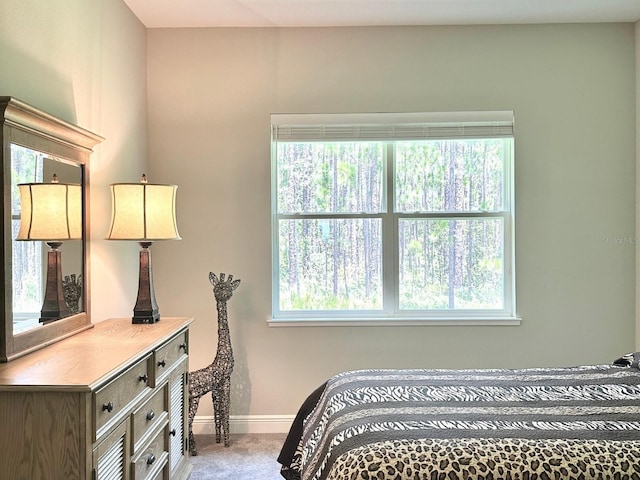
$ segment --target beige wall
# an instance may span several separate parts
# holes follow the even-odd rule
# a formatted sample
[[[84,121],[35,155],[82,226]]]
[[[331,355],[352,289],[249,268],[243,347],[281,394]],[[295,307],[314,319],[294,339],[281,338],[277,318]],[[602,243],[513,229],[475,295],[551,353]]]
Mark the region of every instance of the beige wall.
[[[594,25],[281,29],[148,29],[147,37],[150,172],[154,181],[178,183],[178,216],[182,241],[153,245],[156,292],[163,315],[194,315],[191,370],[210,363],[216,348],[215,304],[208,278],[209,271],[232,273],[243,281],[228,305],[236,360],[233,382],[232,415],[274,415],[294,413],[305,396],[331,374],[346,369],[376,367],[515,367],[606,362],[634,348],[635,42],[633,25]],[[520,327],[340,327],[270,328],[270,168],[269,113],[494,110],[513,109],[516,115],[517,290]],[[210,402],[202,402],[199,415],[211,415]]]
[[[105,137],[105,141],[96,148],[91,160],[91,254],[92,318],[96,322],[112,316],[131,316],[137,288],[138,245],[105,241],[110,215],[109,183],[137,180],[147,163],[146,47],[145,29],[123,2],[110,0],[43,0],[37,1],[1,0],[0,8],[0,95],[13,96],[61,118]]]
[[[151,181],[177,183],[179,225],[183,240],[153,246],[156,291],[162,315],[195,315],[191,369],[208,364],[215,353],[215,305],[208,278],[209,271],[232,273],[243,280],[229,304],[235,359],[232,414],[293,414],[306,394],[332,373],[351,368],[404,367],[530,366],[604,362],[634,347],[635,81],[634,25],[302,29],[253,29],[145,30],[122,2],[74,0],[2,0],[0,7],[0,95],[11,95],[106,137],[92,158],[92,312],[94,320],[131,314],[137,283],[137,245],[104,241],[110,213],[108,184],[135,180],[147,166]],[[464,110],[514,109],[516,113],[517,255],[518,309],[524,320],[520,327],[467,327],[269,328],[266,323],[270,313],[269,114],[276,112],[344,112]],[[203,402],[199,414],[210,414],[210,402]],[[147,100],[149,104],[149,136],[147,144]]]

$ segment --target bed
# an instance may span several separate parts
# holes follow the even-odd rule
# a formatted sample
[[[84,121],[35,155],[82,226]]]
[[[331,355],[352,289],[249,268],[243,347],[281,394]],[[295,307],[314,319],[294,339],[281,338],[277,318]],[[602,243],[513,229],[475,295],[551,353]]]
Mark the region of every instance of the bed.
[[[310,395],[300,408],[278,458],[282,476],[288,480],[408,479],[530,479],[640,479],[640,353],[624,355],[610,365],[593,365],[562,368],[438,370],[397,370],[375,369],[344,372],[331,378]]]

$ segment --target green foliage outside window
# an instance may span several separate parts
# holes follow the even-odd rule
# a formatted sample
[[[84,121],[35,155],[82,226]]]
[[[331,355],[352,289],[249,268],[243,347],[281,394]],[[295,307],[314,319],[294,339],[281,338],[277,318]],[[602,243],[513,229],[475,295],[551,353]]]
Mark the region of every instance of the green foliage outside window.
[[[409,141],[277,142],[275,175],[278,305],[280,312],[380,312],[395,315],[405,312],[469,311],[500,310],[505,308],[505,233],[510,227],[509,177],[513,138],[464,138]]]

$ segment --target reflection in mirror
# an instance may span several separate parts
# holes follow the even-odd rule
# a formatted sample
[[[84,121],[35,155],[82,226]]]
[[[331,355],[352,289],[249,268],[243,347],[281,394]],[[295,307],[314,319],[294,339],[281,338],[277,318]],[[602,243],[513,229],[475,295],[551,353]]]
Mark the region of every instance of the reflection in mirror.
[[[44,308],[47,279],[47,267],[48,247],[46,241],[16,241],[21,221],[21,203],[18,185],[29,183],[47,183],[55,174],[60,184],[82,184],[82,170],[79,164],[58,158],[54,158],[47,154],[15,144],[10,144],[11,160],[11,209],[13,252],[12,264],[13,280],[13,333],[17,334],[30,330],[54,320],[78,313],[85,310],[82,288],[83,256],[83,246],[81,241],[65,241],[62,248],[62,290],[64,307],[60,315],[51,315],[44,317],[40,310]]]

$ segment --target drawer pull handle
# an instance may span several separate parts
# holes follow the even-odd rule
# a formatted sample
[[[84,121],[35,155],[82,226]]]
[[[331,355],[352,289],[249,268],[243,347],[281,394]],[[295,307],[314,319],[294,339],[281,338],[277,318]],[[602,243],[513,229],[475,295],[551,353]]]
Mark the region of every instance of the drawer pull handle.
[[[175,437],[177,433],[176,429],[172,429],[169,433],[170,435]]]
[[[187,344],[185,343],[183,343],[179,345],[179,349],[185,350],[184,351],[186,354],[187,352]]]
[[[155,462],[156,458],[155,455],[151,454],[147,457],[147,462],[146,460],[147,465],[151,465]]]
[[[149,378],[147,374],[146,373],[144,374],[139,376],[139,381],[147,383]]]
[[[166,361],[164,360],[162,360],[158,362],[158,366],[161,367],[165,367],[166,365]]]
[[[106,411],[110,413],[112,412],[114,408],[114,404],[111,402],[107,402],[109,403],[103,404],[102,409],[102,411]]]
[[[146,416],[146,419],[150,421],[151,420],[155,417],[155,414],[153,410],[152,410],[148,412]]]

